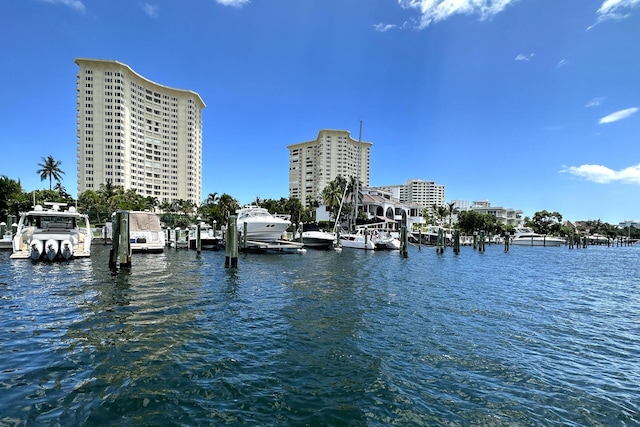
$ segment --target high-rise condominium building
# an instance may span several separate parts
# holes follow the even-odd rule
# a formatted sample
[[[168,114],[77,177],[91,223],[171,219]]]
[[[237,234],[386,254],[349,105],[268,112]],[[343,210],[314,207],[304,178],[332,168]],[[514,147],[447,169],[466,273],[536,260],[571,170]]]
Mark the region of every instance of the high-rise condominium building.
[[[322,192],[326,185],[338,176],[342,176],[348,180],[352,177],[358,178],[364,187],[368,187],[369,179],[370,149],[373,143],[367,142],[360,142],[351,138],[350,132],[342,130],[326,130],[321,130],[315,140],[289,145],[289,197],[298,199],[307,206],[309,197],[322,203]]]
[[[445,202],[445,189],[444,185],[439,185],[432,181],[425,181],[417,179],[407,180],[406,184],[377,187],[392,192],[394,197],[398,198],[401,202],[408,203],[415,203],[424,208],[431,209],[433,205],[440,206],[444,206]]]
[[[96,191],[109,180],[114,185],[136,190],[140,195],[156,197],[160,203],[164,201],[187,200],[197,204],[201,202],[202,182],[202,111],[206,104],[196,92],[163,86],[141,76],[125,64],[115,61],[76,58],[75,62],[79,67],[77,78],[77,142],[78,194],[88,190]]]

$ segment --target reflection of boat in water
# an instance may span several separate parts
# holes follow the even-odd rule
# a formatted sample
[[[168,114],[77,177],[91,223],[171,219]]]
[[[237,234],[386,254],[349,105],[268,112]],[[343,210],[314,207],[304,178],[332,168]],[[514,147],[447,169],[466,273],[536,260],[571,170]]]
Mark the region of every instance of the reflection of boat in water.
[[[564,239],[559,237],[543,235],[534,232],[531,228],[525,227],[516,228],[516,229],[511,241],[511,245],[526,246],[559,246],[565,243]]]
[[[287,218],[269,213],[267,209],[252,205],[247,205],[237,211],[238,215],[237,220],[237,225],[238,231],[242,236],[246,224],[246,238],[248,241],[269,242],[274,242],[280,239],[284,233],[291,224],[291,221]]]
[[[302,242],[306,248],[307,247],[317,249],[328,249],[334,245],[336,238],[335,234],[321,230],[317,224],[313,223],[304,223],[302,230]],[[299,240],[300,236],[298,232],[294,239]]]
[[[213,250],[218,249],[220,244],[221,238],[215,235],[214,229],[208,224],[201,222],[200,227],[200,244],[202,250]],[[193,226],[189,228],[188,241],[188,245],[190,249],[197,249],[197,226]]]
[[[155,213],[144,211],[129,211],[129,232],[131,252],[163,252],[165,244],[165,236],[160,224],[159,218]]]
[[[89,257],[92,237],[88,216],[77,212],[74,206],[65,211],[60,210],[67,203],[44,203],[50,205],[50,209],[44,210],[42,206],[36,205],[33,210],[21,215],[13,241],[11,258],[18,259],[46,260],[50,261],[61,260],[67,260],[72,258]]]

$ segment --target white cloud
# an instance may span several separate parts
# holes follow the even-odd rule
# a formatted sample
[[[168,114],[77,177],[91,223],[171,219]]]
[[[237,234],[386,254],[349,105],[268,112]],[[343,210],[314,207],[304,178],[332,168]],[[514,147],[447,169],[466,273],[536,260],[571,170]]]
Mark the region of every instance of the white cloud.
[[[636,184],[640,185],[640,164],[628,167],[621,170],[614,170],[602,165],[585,164],[575,167],[566,167],[560,172],[569,173],[592,182],[604,184],[616,182],[630,184]]]
[[[153,18],[157,18],[158,16],[158,6],[156,5],[152,5],[148,3],[145,3],[143,7],[144,12],[148,15]]]
[[[561,59],[556,66],[556,68],[560,68],[565,66],[568,65],[569,62],[565,59]]]
[[[378,23],[380,24],[375,24],[374,27],[375,31],[381,32],[385,32],[395,28],[398,26],[392,24],[388,24]]]
[[[596,97],[587,102],[588,103],[584,106],[588,108],[591,107],[596,107],[601,105],[602,103],[606,98],[607,97]]]
[[[239,8],[249,3],[250,0],[216,0],[217,3],[227,6],[230,6]]]
[[[640,0],[605,0],[596,12],[597,16],[597,21],[586,30],[589,30],[601,22],[608,20],[621,20],[627,18],[630,14],[629,10],[639,5],[640,5]]]
[[[613,113],[601,118],[599,121],[600,124],[612,123],[623,119],[627,118],[638,111],[639,108],[633,107],[626,109],[617,111]]]
[[[501,12],[511,3],[518,0],[398,0],[399,5],[403,8],[408,9],[418,9],[421,14],[420,23],[417,25],[419,29],[425,28],[432,23],[444,20],[455,14],[464,14],[468,15],[473,14],[479,15],[481,20],[489,18]]]
[[[83,13],[85,12],[85,7],[82,1],[80,0],[41,0],[48,3],[55,4],[61,4],[67,6],[80,12]]]
[[[515,58],[515,60],[518,61],[528,61],[536,55],[533,53],[528,54],[530,55],[518,54]]]

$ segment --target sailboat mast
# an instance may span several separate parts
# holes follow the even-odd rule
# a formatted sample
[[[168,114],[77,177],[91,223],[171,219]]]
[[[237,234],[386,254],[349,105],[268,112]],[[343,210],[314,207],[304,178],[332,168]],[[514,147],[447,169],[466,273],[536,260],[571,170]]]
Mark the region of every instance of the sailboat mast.
[[[358,145],[357,156],[357,172],[356,176],[355,197],[355,211],[354,224],[354,228],[357,228],[358,207],[359,191],[360,176],[361,168],[361,149],[362,127],[362,120],[360,120],[359,131]]]

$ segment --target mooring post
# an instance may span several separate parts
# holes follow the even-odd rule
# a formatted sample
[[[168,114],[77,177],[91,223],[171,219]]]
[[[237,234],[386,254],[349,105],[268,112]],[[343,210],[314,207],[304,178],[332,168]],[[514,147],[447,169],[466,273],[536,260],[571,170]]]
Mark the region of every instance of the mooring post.
[[[504,235],[504,251],[507,252],[509,251],[510,241],[510,237],[509,233],[505,232]]]
[[[165,244],[166,246],[170,246],[171,240],[171,229],[172,228],[168,227],[166,229],[166,240]],[[176,238],[176,242],[177,244],[177,240]]]
[[[365,250],[368,249],[368,241],[369,233],[368,235],[368,230],[365,226],[364,231],[364,236],[365,246]]]
[[[422,227],[419,228],[418,243],[418,247],[419,251],[421,251],[422,237]]]
[[[242,235],[243,239],[243,249],[245,249],[246,251],[247,245],[247,233],[248,225],[245,221],[243,224],[243,231]],[[236,231],[237,229],[237,223],[236,225]]]
[[[120,237],[119,252],[118,256],[120,261],[120,268],[131,268],[131,252],[130,229],[130,217],[128,211],[123,211],[120,220]]]
[[[460,252],[460,231],[456,229],[454,232],[453,239],[453,250],[454,254],[459,254]]]
[[[116,212],[114,217],[112,221],[112,246],[110,250],[109,257],[109,267],[112,271],[117,269],[117,263],[119,247],[120,239],[120,212]]]
[[[196,228],[196,246],[197,254],[200,254],[201,250],[201,223],[200,218],[198,218],[198,222]]]
[[[237,268],[238,264],[238,247],[237,216],[229,216],[226,229],[225,268]]]
[[[406,257],[408,256],[408,234],[406,226],[402,226],[401,229],[401,256]]]
[[[477,248],[477,231],[474,231],[473,234],[473,249],[476,250]]]
[[[119,263],[120,268],[131,268],[131,249],[129,221],[129,211],[117,211],[113,222],[112,243],[112,247],[110,251],[109,269],[115,269]]]

